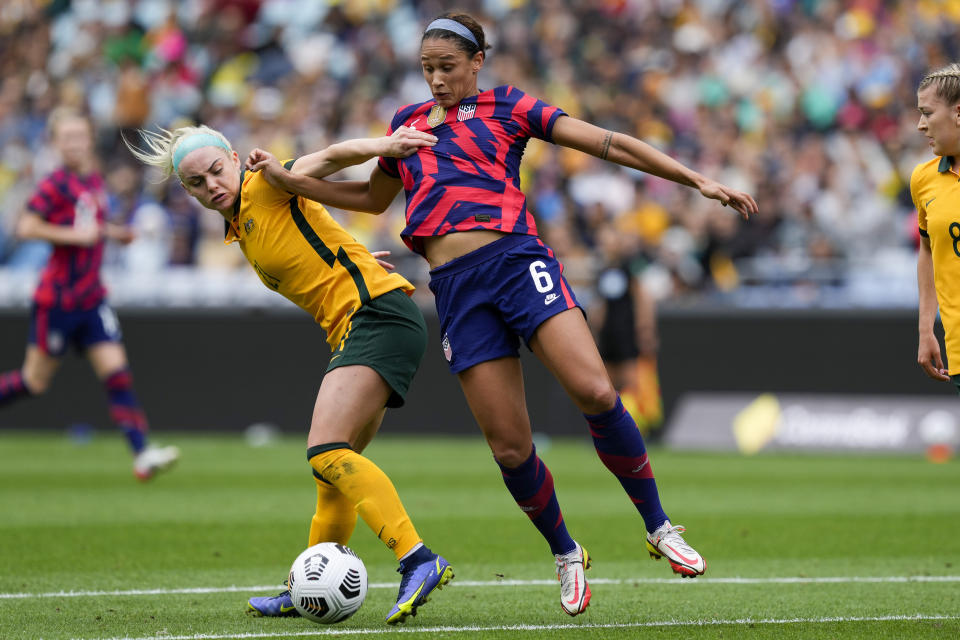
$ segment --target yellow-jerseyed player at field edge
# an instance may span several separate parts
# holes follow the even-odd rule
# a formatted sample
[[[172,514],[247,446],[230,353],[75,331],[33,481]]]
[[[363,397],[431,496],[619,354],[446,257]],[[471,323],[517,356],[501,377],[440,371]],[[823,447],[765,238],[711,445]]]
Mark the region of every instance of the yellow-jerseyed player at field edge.
[[[326,331],[333,353],[317,396],[308,438],[307,455],[317,486],[317,508],[310,525],[309,545],[325,541],[347,544],[359,514],[383,543],[397,555],[402,576],[397,601],[386,617],[387,623],[400,623],[454,576],[450,564],[423,544],[388,476],[361,453],[377,432],[387,407],[400,407],[426,347],[426,326],[421,313],[409,296],[414,287],[400,275],[389,273],[373,254],[349,235],[320,204],[293,195],[269,183],[264,173],[243,172],[239,157],[221,132],[203,126],[142,133],[145,150],[128,144],[138,160],[161,168],[167,176],[176,173],[187,192],[206,208],[220,212],[227,224],[225,242],[236,242],[263,282],[311,314]],[[437,140],[432,135],[405,128],[388,137],[345,141],[287,163],[290,170],[319,178],[377,155],[403,157]],[[250,598],[247,609],[250,614],[272,616],[298,615],[288,589],[277,596]]]
[[[960,64],[952,63],[927,75],[920,83],[917,94],[919,117],[918,130],[926,136],[936,157],[917,166],[911,177],[911,195],[917,210],[921,240],[918,259],[919,325],[918,363],[931,378],[943,381],[952,379],[960,385]],[[938,309],[945,332],[946,364],[933,329]]]

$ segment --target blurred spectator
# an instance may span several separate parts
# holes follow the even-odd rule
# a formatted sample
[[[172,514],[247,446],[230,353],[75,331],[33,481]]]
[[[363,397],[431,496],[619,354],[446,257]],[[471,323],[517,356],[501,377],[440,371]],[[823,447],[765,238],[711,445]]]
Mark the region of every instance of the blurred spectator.
[[[633,133],[708,175],[758,196],[761,215],[745,224],[672,183],[592,161],[590,157],[535,141],[527,148],[521,176],[544,237],[561,237],[560,256],[570,269],[596,258],[597,235],[609,223],[642,244],[650,263],[644,274],[655,297],[696,297],[742,304],[835,304],[837,295],[851,305],[915,305],[913,209],[906,191],[910,169],[930,154],[915,128],[915,86],[927,70],[958,58],[957,31],[960,14],[943,3],[866,0],[672,0],[668,1],[468,0],[460,6],[483,19],[493,45],[481,85],[517,84],[575,116]],[[315,2],[311,0],[59,0],[19,0],[0,6],[0,267],[38,262],[30,247],[14,247],[9,232],[25,196],[51,164],[42,125],[54,102],[73,103],[94,115],[100,152],[114,164],[128,161],[118,132],[202,120],[223,131],[244,152],[256,145],[288,158],[345,138],[384,132],[394,105],[423,100],[417,53],[422,26],[444,8],[443,3],[406,0]],[[172,265],[235,269],[241,262],[222,246],[222,228],[204,221],[176,189],[159,189],[149,174],[134,181],[141,194],[115,194],[136,226],[135,203],[152,243],[123,258],[157,271]],[[412,279],[423,285],[424,266],[411,260],[398,240],[397,212],[376,218],[346,213],[339,219],[365,243],[392,250]]]

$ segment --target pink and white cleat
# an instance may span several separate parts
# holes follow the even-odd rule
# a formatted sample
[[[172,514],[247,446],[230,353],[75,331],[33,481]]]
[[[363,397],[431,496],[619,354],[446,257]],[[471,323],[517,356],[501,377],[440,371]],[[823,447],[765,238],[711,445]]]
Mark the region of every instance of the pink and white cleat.
[[[179,449],[174,446],[157,447],[149,446],[135,456],[133,467],[133,472],[136,478],[141,481],[148,481],[157,473],[171,467],[179,459]]]
[[[585,570],[590,568],[590,560],[588,552],[577,543],[575,549],[565,554],[555,555],[556,561],[557,577],[561,585],[561,605],[564,611],[571,616],[575,616],[583,612],[589,605],[591,593],[584,574]]]
[[[683,577],[694,578],[704,573],[706,568],[705,560],[679,535],[686,531],[683,526],[674,526],[667,521],[653,532],[647,535],[646,545],[651,557],[658,561],[661,557],[666,557],[670,564],[673,571]]]

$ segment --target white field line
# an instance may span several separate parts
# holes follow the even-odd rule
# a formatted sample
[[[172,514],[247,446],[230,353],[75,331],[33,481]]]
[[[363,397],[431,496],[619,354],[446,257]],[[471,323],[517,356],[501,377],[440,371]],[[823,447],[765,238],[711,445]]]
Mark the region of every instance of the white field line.
[[[702,577],[692,580],[683,580],[678,578],[616,579],[593,578],[589,582],[593,585],[708,585],[723,584],[746,585],[781,584],[836,584],[859,583],[953,583],[960,582],[959,576],[872,576],[747,578],[743,577],[711,578]],[[68,591],[37,593],[0,593],[0,600],[8,599],[83,597],[160,595],[274,591],[283,589],[282,585],[208,587],[160,589]],[[481,581],[457,580],[451,583],[450,587],[524,587],[553,586],[557,584],[555,579],[538,580],[503,580]],[[397,583],[369,583],[368,589],[397,589]]]
[[[590,624],[570,624],[471,626],[399,627],[386,627],[351,629],[335,628],[319,629],[297,632],[223,634],[165,635],[100,639],[97,640],[212,640],[301,637],[348,636],[402,634],[470,633],[494,631],[579,631],[585,629],[616,629],[674,627],[704,627],[724,625],[782,625],[905,621],[960,621],[960,616],[919,614],[903,615],[853,617],[844,616],[828,617],[770,619],[752,619],[674,620],[628,623]]]

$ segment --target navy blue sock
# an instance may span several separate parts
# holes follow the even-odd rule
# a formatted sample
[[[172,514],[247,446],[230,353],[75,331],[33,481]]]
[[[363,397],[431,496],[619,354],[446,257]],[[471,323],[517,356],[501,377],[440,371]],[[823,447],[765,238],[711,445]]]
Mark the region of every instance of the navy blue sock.
[[[507,468],[498,461],[505,484],[519,506],[527,515],[549,544],[552,553],[556,555],[572,551],[577,546],[567,531],[555,492],[553,479],[549,470],[537,455],[535,446],[529,458],[517,468]]]
[[[425,545],[423,545],[413,553],[404,559],[401,563],[401,569],[405,566],[414,567],[424,563],[429,562],[434,559],[435,554]]]
[[[133,391],[132,382],[132,376],[129,369],[122,369],[108,376],[103,383],[107,392],[109,404],[109,412],[112,420],[123,432],[134,454],[138,453],[145,448],[148,428],[148,424],[144,413]]]
[[[0,374],[0,406],[10,403],[21,397],[29,396],[30,392],[23,380],[22,374],[20,370],[15,370]]]
[[[591,415],[584,414],[589,424],[596,450],[602,462],[617,478],[643,518],[648,532],[652,532],[669,519],[662,509],[652,469],[649,462],[643,439],[633,419],[625,409],[618,395],[617,402],[614,408],[601,414]]]

